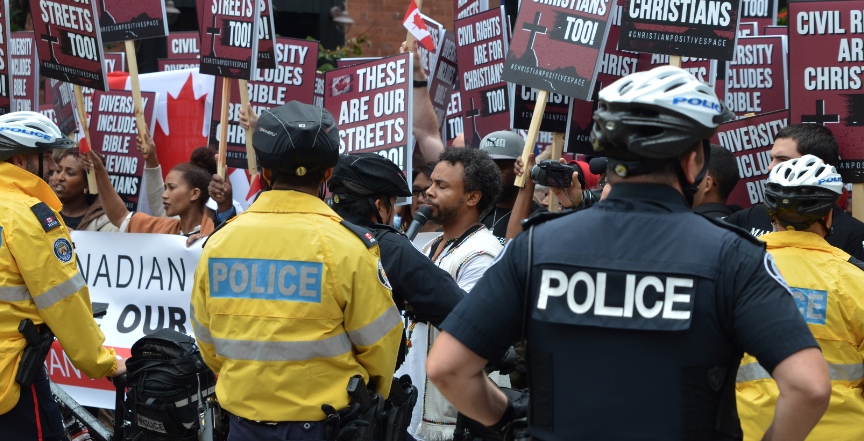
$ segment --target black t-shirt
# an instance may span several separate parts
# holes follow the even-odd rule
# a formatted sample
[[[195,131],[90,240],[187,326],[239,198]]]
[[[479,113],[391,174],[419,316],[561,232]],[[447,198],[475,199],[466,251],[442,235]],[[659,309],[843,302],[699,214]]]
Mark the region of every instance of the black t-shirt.
[[[832,233],[825,238],[829,244],[841,249],[860,260],[864,260],[864,223],[856,219],[835,205],[833,216]],[[773,231],[773,227],[770,215],[765,210],[763,205],[759,204],[726,217],[725,221],[745,229],[753,236],[758,237]]]
[[[508,224],[512,213],[512,208],[504,208],[495,206],[481,221],[492,233],[492,234],[498,238],[503,246],[506,242],[506,236]],[[531,213],[534,213],[541,207],[532,201],[531,208]]]
[[[61,211],[61,215],[65,224],[69,230],[77,230],[77,229],[84,217],[84,215],[74,217],[63,215]]]
[[[681,194],[665,186],[616,184],[609,198],[591,208],[535,226],[530,289],[526,300],[528,236],[525,232],[509,243],[503,254],[440,327],[485,359],[497,360],[510,345],[521,339],[523,317],[528,317],[527,334],[532,392],[532,435],[541,440],[600,439],[740,439],[740,428],[735,417],[734,376],[743,351],[754,354],[770,373],[786,357],[806,347],[818,347],[764,246],[731,229],[719,228],[709,220],[690,212]],[[690,304],[687,324],[666,318],[687,312],[658,306],[663,299],[674,305]],[[587,285],[593,286],[595,306],[576,311],[588,304]],[[678,285],[669,292],[661,287],[674,279]],[[687,302],[673,296],[686,294]],[[723,431],[714,428],[723,420]]]
[[[728,216],[742,209],[740,206],[734,206],[718,203],[706,203],[693,208],[693,212],[712,218],[723,218]]]

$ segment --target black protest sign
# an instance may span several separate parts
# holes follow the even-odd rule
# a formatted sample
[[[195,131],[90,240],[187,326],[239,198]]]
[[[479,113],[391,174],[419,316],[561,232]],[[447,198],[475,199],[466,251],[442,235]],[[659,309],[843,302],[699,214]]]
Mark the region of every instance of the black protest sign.
[[[241,2],[215,2],[204,7],[201,20],[204,25],[200,34],[202,49],[200,72],[212,75],[249,80],[257,69],[258,53],[258,32],[260,9],[260,1],[250,1]]]
[[[101,90],[107,89],[107,79],[102,61],[104,57],[99,23],[94,4],[89,0],[30,0],[35,35],[41,75],[46,77]]]
[[[315,79],[313,97],[313,104],[320,107],[324,108],[325,81],[325,77],[323,72],[316,72]]]
[[[453,147],[457,136],[464,133],[463,112],[461,94],[459,87],[459,81],[457,77],[453,92],[451,92],[446,112],[442,138],[447,147]],[[465,143],[457,146],[463,147]]]
[[[456,87],[458,79],[458,65],[457,60],[456,37],[452,32],[446,31],[441,38],[440,48],[437,60],[434,64],[434,71],[429,75],[428,82],[428,91],[439,125],[439,130],[442,130],[442,139],[444,139],[443,128],[446,121],[447,110],[450,105],[452,93]]]
[[[73,89],[72,84],[52,79],[46,79],[45,83],[46,91],[51,90],[51,94],[53,101],[54,115],[54,119],[58,127],[63,134],[69,136],[78,129],[77,124],[78,115],[76,102]]]
[[[761,30],[764,26],[775,25],[778,11],[778,6],[779,0],[741,0],[741,6],[740,13],[742,22],[756,22]]]
[[[598,60],[602,55],[611,12],[613,8],[612,0],[598,0],[590,2],[563,2],[561,6],[536,2],[525,2],[522,6],[516,23],[503,74],[506,81],[581,99],[589,99],[593,88]]]
[[[97,13],[99,13],[99,22],[102,39],[104,43],[160,37],[164,37],[169,34],[164,0],[99,0],[97,4]]]
[[[739,21],[739,0],[698,0],[683,2],[675,1],[625,0],[621,26],[621,36],[619,42],[619,49],[639,52],[708,58],[722,60],[732,60],[735,43],[737,26]]]
[[[793,2],[789,4],[789,66],[790,124],[810,123],[823,125],[832,131],[838,142],[842,160],[838,168],[845,182],[864,183],[864,119],[864,66],[864,39],[860,38],[864,30],[864,1],[819,1],[815,2]]]
[[[571,98],[567,96],[551,92],[547,97],[547,102],[544,111],[539,130],[548,132],[565,133],[568,125],[568,116]],[[512,128],[529,130],[539,90],[528,86],[517,84],[513,96]]]
[[[420,16],[424,22],[435,47],[434,51],[427,50],[422,44],[417,43],[420,56],[421,64],[426,75],[431,77],[433,74],[442,49],[443,38],[446,32],[443,25],[421,13]]]
[[[758,114],[788,109],[788,98],[787,91],[788,73],[786,63],[786,36],[763,36],[759,37],[740,37],[736,49],[736,58],[727,65],[725,83],[725,104],[740,117],[751,113]]]
[[[36,43],[32,32],[13,32],[10,39],[9,60],[12,83],[12,111],[38,111],[39,103],[39,65],[36,52]]]
[[[260,9],[257,34],[259,42],[258,45],[258,68],[263,69],[271,69],[276,67],[276,61],[275,46],[276,36],[274,28],[274,22],[272,0],[258,0],[260,4]]]
[[[568,118],[568,127],[566,132],[564,152],[574,154],[585,154],[592,155],[596,154],[590,141],[590,136],[593,125],[593,113],[595,109],[595,105],[593,101],[578,100],[572,100],[570,104]]]
[[[729,196],[727,203],[736,204],[746,208],[764,201],[764,190],[769,173],[769,167],[771,160],[770,151],[774,143],[776,134],[783,128],[788,125],[788,110],[782,110],[720,124],[717,134],[712,138],[711,142],[722,146],[733,153],[736,159],[740,180]]]

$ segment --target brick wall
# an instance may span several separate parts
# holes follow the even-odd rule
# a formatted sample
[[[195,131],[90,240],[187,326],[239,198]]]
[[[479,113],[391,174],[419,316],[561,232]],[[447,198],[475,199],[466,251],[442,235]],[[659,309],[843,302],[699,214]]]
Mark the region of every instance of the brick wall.
[[[346,9],[355,22],[347,36],[349,39],[365,33],[371,42],[371,47],[364,48],[364,56],[385,56],[397,53],[401,44],[405,40],[407,31],[401,24],[409,4],[410,0],[346,0]],[[454,0],[423,0],[421,11],[426,15],[442,24],[447,29],[453,32]],[[500,0],[489,0],[490,7],[500,7]]]

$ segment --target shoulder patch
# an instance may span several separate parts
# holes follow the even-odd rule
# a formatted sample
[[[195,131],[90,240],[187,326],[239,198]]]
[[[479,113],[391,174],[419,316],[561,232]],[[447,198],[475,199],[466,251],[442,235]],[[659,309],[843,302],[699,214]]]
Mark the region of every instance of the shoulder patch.
[[[392,286],[391,286],[387,277],[380,258],[378,260],[378,267],[377,271],[378,279],[382,286],[392,291]]]
[[[741,237],[745,239],[754,244],[759,245],[764,248],[765,244],[757,238],[752,235],[746,230],[742,228],[732,224],[722,219],[713,218],[708,216],[705,216],[700,214],[703,218],[715,225],[735,233]]]
[[[860,269],[864,271],[864,262],[852,256],[850,256],[848,260],[848,262]],[[2,227],[0,227],[0,232],[2,232]]]
[[[49,207],[43,201],[35,205],[31,206],[31,210],[34,214],[42,226],[45,232],[49,232],[54,229],[61,226],[61,222],[59,221],[56,213]]]
[[[71,261],[73,256],[72,245],[67,239],[63,238],[59,238],[54,241],[53,247],[53,251],[58,260],[64,263],[67,263]]]
[[[366,229],[351,223],[343,219],[340,223],[346,228],[353,232],[354,234],[358,236],[367,248],[371,248],[379,243],[370,231]]]
[[[791,295],[791,291],[787,283],[781,274],[771,254],[766,252],[764,256],[763,263],[767,273],[772,278],[785,288]]]
[[[569,210],[557,212],[544,212],[536,213],[521,221],[522,230],[527,230],[529,227],[538,225],[554,219],[563,217],[580,211],[584,209],[576,209],[574,210]]]

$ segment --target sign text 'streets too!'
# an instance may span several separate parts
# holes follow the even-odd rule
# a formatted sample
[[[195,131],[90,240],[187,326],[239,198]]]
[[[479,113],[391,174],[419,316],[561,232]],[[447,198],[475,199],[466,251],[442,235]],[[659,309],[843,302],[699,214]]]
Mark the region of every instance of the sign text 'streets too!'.
[[[258,33],[260,2],[251,0],[231,1],[210,0],[205,2],[202,20],[201,36],[202,52],[200,72],[205,74],[250,80],[257,67]]]

